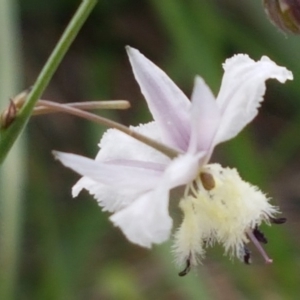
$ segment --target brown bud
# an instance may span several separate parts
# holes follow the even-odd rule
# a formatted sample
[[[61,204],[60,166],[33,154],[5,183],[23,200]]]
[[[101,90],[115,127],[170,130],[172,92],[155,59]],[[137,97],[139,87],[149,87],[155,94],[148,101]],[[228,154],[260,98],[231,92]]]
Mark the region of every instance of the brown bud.
[[[10,124],[14,121],[15,118],[17,113],[17,109],[15,104],[12,99],[10,99],[10,103],[7,109],[1,114],[0,119],[0,127],[6,129],[4,128],[8,128]]]
[[[300,0],[264,0],[264,4],[265,10],[270,19],[274,25],[281,29],[283,32],[287,33],[300,34]]]
[[[10,99],[10,102],[7,108],[1,113],[0,118],[0,128],[4,128],[4,129],[9,127],[15,119],[19,110],[23,105],[29,92],[30,92],[31,88],[20,93],[12,99]]]
[[[203,186],[204,188],[204,189],[208,190],[208,191],[213,189],[215,186],[215,182],[213,177],[210,173],[202,172],[200,174],[200,178]]]

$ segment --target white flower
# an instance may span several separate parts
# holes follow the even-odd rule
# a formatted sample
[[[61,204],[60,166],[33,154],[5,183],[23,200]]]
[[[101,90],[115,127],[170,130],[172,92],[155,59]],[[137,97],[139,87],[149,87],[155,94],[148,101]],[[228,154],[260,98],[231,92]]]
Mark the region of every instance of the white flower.
[[[240,178],[236,170],[225,168],[215,164],[207,164],[216,145],[234,137],[256,116],[265,91],[265,81],[270,78],[276,79],[282,83],[293,78],[292,73],[285,68],[278,66],[266,56],[255,62],[246,55],[236,55],[226,61],[223,66],[225,71],[219,93],[216,99],[201,77],[196,77],[191,102],[163,71],[142,55],[138,50],[128,47],[128,53],[135,77],[139,84],[154,119],[154,122],[131,128],[175,149],[181,154],[172,160],[154,149],[120,132],[111,129],[106,132],[100,142],[100,150],[95,160],[72,154],[55,152],[56,157],[66,166],[71,168],[83,176],[73,188],[73,196],[77,196],[82,189],[88,190],[97,200],[100,206],[114,214],[110,218],[113,223],[120,228],[129,240],[144,247],[149,247],[154,243],[162,243],[170,237],[172,225],[168,210],[169,200],[169,192],[172,188],[185,185],[185,191],[179,205],[184,215],[182,224],[175,236],[174,250],[179,264],[188,264],[181,276],[189,270],[191,264],[195,265],[204,253],[204,248],[217,241],[225,246],[225,251],[238,256],[248,264],[250,257],[245,247],[249,237],[255,243],[268,262],[269,259],[256,240],[263,242],[264,236],[256,228],[263,221],[273,220],[273,215],[278,212],[269,202],[263,193]]]

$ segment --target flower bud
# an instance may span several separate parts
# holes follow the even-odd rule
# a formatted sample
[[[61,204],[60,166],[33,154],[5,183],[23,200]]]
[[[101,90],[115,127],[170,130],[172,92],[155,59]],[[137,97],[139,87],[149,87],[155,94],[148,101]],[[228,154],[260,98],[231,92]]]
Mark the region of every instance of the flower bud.
[[[10,103],[8,107],[5,111],[1,113],[0,118],[0,126],[1,130],[2,128],[4,129],[8,128],[15,119],[17,114],[17,109],[15,103],[10,98]]]
[[[281,29],[283,32],[287,33],[300,34],[300,0],[264,0],[264,4],[265,10],[270,19],[274,25]]]
[[[14,98],[10,99],[10,102],[8,106],[0,115],[0,128],[6,129],[7,128],[12,124],[15,119],[20,108],[22,107],[31,88],[20,93],[16,96]]]

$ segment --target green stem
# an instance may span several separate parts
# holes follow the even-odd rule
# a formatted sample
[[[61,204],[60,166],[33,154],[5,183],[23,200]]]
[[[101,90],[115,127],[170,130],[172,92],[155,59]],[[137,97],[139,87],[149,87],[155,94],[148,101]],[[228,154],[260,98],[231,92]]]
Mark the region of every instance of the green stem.
[[[70,46],[73,41],[97,2],[97,0],[84,0],[81,4],[62,36],[52,53],[41,72],[32,88],[32,89],[28,96],[25,104],[15,120],[8,128],[0,130],[0,163],[1,165],[14,143],[21,132],[24,128],[32,113],[34,107],[37,101],[41,96]]]

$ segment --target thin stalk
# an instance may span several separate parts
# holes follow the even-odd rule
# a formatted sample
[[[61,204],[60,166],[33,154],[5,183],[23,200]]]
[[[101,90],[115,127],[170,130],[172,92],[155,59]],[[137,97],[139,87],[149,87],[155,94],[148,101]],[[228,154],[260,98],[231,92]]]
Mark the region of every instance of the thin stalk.
[[[72,107],[66,105],[44,100],[40,100],[40,104],[52,110],[56,110],[58,112],[62,112],[77,116],[88,120],[108,127],[116,129],[136,139],[143,143],[148,145],[153,148],[163,153],[167,156],[171,158],[178,156],[179,152],[165,145],[160,143],[137,132],[128,128],[128,127],[106,118]]]
[[[87,110],[104,109],[124,110],[130,108],[130,104],[128,101],[124,100],[112,100],[110,101],[88,101],[84,102],[64,103],[63,105],[83,110]],[[48,100],[39,100],[37,103],[36,107],[34,108],[33,115],[40,115],[52,113],[57,113],[57,110],[53,110],[48,107],[43,106],[40,101],[43,101],[52,102]]]
[[[67,27],[58,43],[54,49],[32,88],[28,96],[25,104],[20,111],[13,123],[7,128],[0,130],[0,165],[2,163],[22,130],[23,130],[31,115],[36,103],[41,96],[48,84],[54,73],[57,69],[67,51],[81,28],[97,2],[97,0],[84,0],[79,7],[77,11]]]

